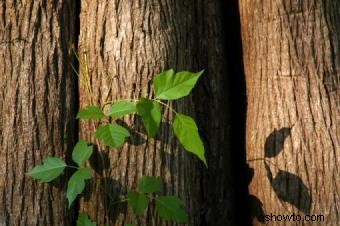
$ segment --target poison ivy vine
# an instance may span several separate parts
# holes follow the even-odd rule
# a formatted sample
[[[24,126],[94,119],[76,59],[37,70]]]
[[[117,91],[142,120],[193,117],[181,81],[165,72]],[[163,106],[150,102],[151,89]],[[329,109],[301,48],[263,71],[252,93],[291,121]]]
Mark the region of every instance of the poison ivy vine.
[[[110,106],[108,111],[104,112],[104,106],[100,106],[90,105],[80,110],[76,116],[81,120],[100,120],[101,124],[94,132],[95,138],[103,144],[112,149],[121,147],[130,136],[130,132],[122,126],[116,123],[108,123],[114,120],[130,114],[137,114],[141,116],[148,136],[152,137],[156,136],[160,126],[162,117],[161,111],[161,107],[168,107],[175,115],[173,123],[173,130],[175,135],[186,151],[196,155],[206,166],[205,151],[204,146],[199,134],[197,126],[193,118],[189,116],[177,112],[168,105],[165,101],[170,101],[179,99],[188,95],[192,90],[203,71],[195,73],[187,71],[176,72],[172,69],[156,75],[153,81],[154,94],[155,98],[149,99],[143,97],[135,100],[119,100],[115,102]],[[72,151],[72,160],[74,164],[70,165],[60,158],[50,156],[43,160],[43,163],[33,168],[27,175],[42,182],[50,182],[62,174],[66,168],[71,168],[76,170],[68,181],[66,198],[67,197],[69,208],[78,195],[82,193],[85,187],[85,182],[91,179],[94,171],[86,163],[90,158],[93,152],[93,146],[84,140],[79,140]],[[139,181],[139,186],[138,191],[134,191],[128,192],[125,200],[136,215],[140,215],[144,213],[150,203],[154,203],[159,217],[165,220],[171,220],[180,223],[184,223],[188,221],[188,217],[181,199],[175,196],[162,196],[161,193],[163,189],[163,181],[161,177],[143,176]],[[77,226],[96,226],[95,222],[91,221],[86,213],[82,211],[79,215],[77,222]]]

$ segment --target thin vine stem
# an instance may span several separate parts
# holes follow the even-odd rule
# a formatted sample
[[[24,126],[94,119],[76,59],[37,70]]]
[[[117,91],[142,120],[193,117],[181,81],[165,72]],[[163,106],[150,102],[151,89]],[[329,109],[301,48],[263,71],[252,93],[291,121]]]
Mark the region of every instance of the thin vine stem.
[[[126,198],[123,198],[125,199],[118,200],[112,203],[112,205],[115,205],[121,203],[126,202],[130,199]]]
[[[92,105],[96,104],[94,102],[94,97],[90,81],[90,78],[88,65],[87,52],[86,50],[83,50],[83,56],[84,60],[83,61],[79,61],[81,67],[83,67],[84,72],[82,77],[80,77],[80,80],[83,81],[83,85],[85,89],[88,93],[90,98],[90,104]],[[101,164],[104,166],[105,165],[105,162],[104,157],[102,152],[102,148],[98,139],[95,138],[95,142],[98,148],[98,154],[101,160]],[[105,179],[104,180],[104,187],[103,191],[104,195],[107,194],[107,183]],[[90,121],[94,131],[98,130],[97,129],[97,126],[94,121]],[[103,168],[103,174],[104,178],[107,178],[107,175],[105,167],[104,167]],[[104,205],[107,210],[108,208],[108,204],[106,200],[104,198]],[[106,216],[106,221],[109,222],[108,216]],[[79,60],[79,57],[76,58]],[[98,176],[101,177],[101,175]]]
[[[153,99],[153,100],[158,103],[166,107],[170,110],[176,114],[177,114],[179,113],[175,110],[169,105],[163,102],[156,98]]]
[[[105,101],[102,105],[101,103],[102,109],[104,109],[106,105],[113,104],[115,102],[121,101],[125,101],[134,102],[134,103],[139,101],[139,99],[119,99],[115,101]]]
[[[255,158],[253,159],[248,159],[247,162],[258,161],[262,161],[260,160],[264,161],[267,159],[263,158]]]
[[[269,163],[271,165],[272,165],[278,169],[279,169],[279,166],[278,166],[274,163],[265,158],[255,158],[253,159],[248,159],[247,162],[260,161],[264,161],[262,162]]]
[[[102,106],[102,109],[104,109],[106,105],[113,104],[114,102],[123,101],[128,101],[133,102],[135,103],[139,101],[139,99],[119,99],[115,101],[108,101],[104,102],[101,106]],[[169,109],[176,114],[177,114],[179,113],[170,106],[170,105],[163,102],[156,98],[152,99],[152,100],[164,106]]]
[[[66,165],[66,167],[70,168],[77,169],[77,170],[81,168],[74,166],[70,165]]]

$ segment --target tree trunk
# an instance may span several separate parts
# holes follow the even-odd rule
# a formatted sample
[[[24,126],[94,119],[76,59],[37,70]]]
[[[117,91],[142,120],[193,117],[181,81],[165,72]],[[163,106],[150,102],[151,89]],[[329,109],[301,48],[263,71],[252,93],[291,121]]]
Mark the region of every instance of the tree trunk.
[[[150,139],[142,135],[135,134],[129,143],[117,150],[104,150],[104,167],[98,167],[102,164],[99,156],[92,164],[97,168],[96,181],[91,183],[81,204],[81,208],[100,224],[121,225],[132,222],[136,225],[173,225],[162,222],[156,216],[152,208],[143,216],[135,218],[131,211],[124,203],[113,204],[129,191],[137,189],[138,180],[143,175],[161,175],[165,181],[164,193],[178,195],[183,199],[190,218],[190,225],[226,225],[226,211],[232,213],[232,179],[229,174],[228,130],[227,99],[223,90],[226,83],[226,63],[221,22],[221,5],[215,1],[197,1],[191,0],[176,2],[167,0],[157,1],[95,1],[83,0],[81,7],[80,51],[86,49],[90,76],[95,98],[94,103],[98,104],[119,99],[130,99],[152,96],[151,81],[154,75],[166,69],[199,71],[203,68],[207,69],[193,95],[173,103],[173,107],[179,112],[191,115],[198,120],[206,147],[209,169],[205,168],[197,159],[183,150],[174,137],[169,121],[173,120],[173,114],[165,108],[162,128],[155,139]],[[93,125],[89,123],[82,123],[80,137],[93,140]],[[132,130],[143,131],[139,118],[135,116],[124,119]],[[82,107],[92,103],[85,89],[80,89],[80,98]],[[106,191],[101,190],[104,185]]]
[[[1,1],[0,6],[0,125],[0,225],[71,225],[71,212],[67,207],[64,189],[60,186],[59,179],[53,186],[39,183],[27,177],[23,174],[32,169],[35,165],[40,164],[45,157],[52,155],[64,158],[70,151],[73,140],[74,123],[72,119],[74,115],[73,109],[75,102],[72,98],[73,87],[72,74],[69,66],[70,62],[68,58],[68,46],[74,37],[74,1],[61,0],[54,3],[43,1]]]
[[[267,214],[300,214],[302,218],[301,222],[272,222],[267,224],[301,224],[306,214],[324,214],[324,221],[305,222],[309,225],[339,225],[340,193],[339,168],[340,163],[339,152],[339,83],[340,61],[339,43],[340,33],[340,6],[338,1],[326,0],[287,1],[283,0],[272,1],[248,0],[239,0],[240,10],[248,103],[247,120],[247,156],[249,165],[254,168],[255,173],[249,188],[252,195],[253,214],[258,216],[261,212]],[[259,220],[253,220],[255,225],[259,224]]]

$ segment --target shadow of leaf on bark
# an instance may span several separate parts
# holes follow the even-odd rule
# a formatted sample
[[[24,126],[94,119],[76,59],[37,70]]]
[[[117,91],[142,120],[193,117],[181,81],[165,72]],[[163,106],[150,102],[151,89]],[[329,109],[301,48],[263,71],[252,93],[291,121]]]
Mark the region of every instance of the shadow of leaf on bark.
[[[248,199],[250,210],[251,217],[250,222],[251,222],[256,218],[258,222],[262,223],[263,224],[265,223],[264,219],[265,213],[263,208],[263,204],[260,199],[255,196],[251,194],[249,194]],[[247,164],[246,173],[246,181],[248,186],[249,186],[253,178],[254,174],[254,169],[248,166]]]
[[[248,163],[246,166],[245,172],[245,176],[246,176],[245,180],[248,186],[249,186],[254,176],[254,168],[249,167]]]
[[[294,174],[290,173],[286,171],[280,170],[274,178],[270,170],[269,166],[265,162],[265,168],[267,172],[267,177],[274,191],[280,200],[287,202],[293,205],[301,211],[305,213],[305,214],[309,214],[310,212],[312,200],[311,196],[307,187],[303,182],[301,178]]]
[[[293,205],[301,211],[306,214],[310,213],[310,211],[312,200],[311,196],[307,187],[303,182],[301,178],[296,175],[291,173],[287,171],[279,170],[275,177],[266,161],[264,159],[264,164],[268,179],[274,191],[280,200],[287,202]],[[287,127],[284,127],[278,130],[276,128],[267,138],[265,144],[264,150],[264,154],[266,158],[271,158],[275,157],[282,151],[284,146],[284,142],[291,133],[291,128]]]
[[[111,219],[109,220],[114,222],[119,214],[126,212],[127,208],[127,204],[124,200],[127,188],[118,181],[112,178],[106,177],[102,178],[93,178],[92,180],[86,181],[85,191],[78,197],[83,197],[85,202],[90,201],[93,193],[97,195],[99,190],[98,202],[99,200],[104,208],[105,206],[105,212],[106,210],[105,216],[107,216]],[[103,193],[103,188],[105,190]]]
[[[103,205],[108,205],[108,208],[106,208],[107,213],[106,214],[110,219],[111,221],[115,222],[119,214],[124,213],[127,211],[127,202],[123,202],[120,200],[125,199],[125,195],[128,189],[124,186],[118,181],[112,178],[102,178],[102,182],[101,187],[103,187],[103,189],[105,184],[106,186],[106,190],[105,195],[102,196],[103,200],[102,199]]]
[[[145,130],[142,125],[142,121],[141,117],[134,117],[134,121],[132,125],[128,125],[127,123],[120,119],[116,120],[117,124],[121,125],[129,131],[130,135],[129,139],[127,139],[127,143],[128,143],[132,145],[139,145],[144,144],[146,143],[146,139],[143,137],[146,137],[146,133]]]
[[[264,216],[266,215],[263,209],[263,203],[257,197],[253,195],[249,195],[249,199],[251,214],[252,220],[257,219],[257,221],[263,224],[265,223],[265,219]]]
[[[265,160],[264,163],[264,164],[268,180],[270,181],[271,184],[273,180],[273,176],[269,166],[266,162]]]
[[[92,144],[94,148],[93,147],[93,152],[89,160],[90,165],[93,170],[100,175],[103,175],[103,170],[109,168],[111,164],[110,163],[110,159],[107,152],[103,151],[99,152],[97,145]]]
[[[283,150],[284,144],[285,139],[289,136],[291,132],[291,128],[287,127],[285,127],[278,130],[276,128],[267,138],[265,144],[264,152],[265,150],[264,156],[268,158],[276,157],[279,153]]]
[[[128,140],[127,138],[127,143],[133,145],[141,145],[146,143],[148,139],[152,139],[148,138],[146,130],[144,126],[142,118],[140,116],[136,116],[132,125],[128,125],[127,123],[120,119],[116,120],[117,123],[125,128],[130,132],[130,136]],[[172,131],[172,122],[168,121],[162,121],[160,124],[159,129],[156,135],[153,139],[154,139],[161,142],[165,144],[170,144],[173,140],[174,136],[173,132],[166,132],[168,131]],[[164,136],[161,135],[165,133],[169,135],[169,137],[168,138]]]

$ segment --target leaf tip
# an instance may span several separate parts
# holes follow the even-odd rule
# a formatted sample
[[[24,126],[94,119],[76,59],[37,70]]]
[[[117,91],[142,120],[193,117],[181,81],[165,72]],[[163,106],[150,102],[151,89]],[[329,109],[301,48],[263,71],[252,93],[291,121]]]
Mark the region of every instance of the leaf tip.
[[[202,70],[198,72],[198,73],[200,77],[205,71],[205,69],[202,69]]]
[[[206,159],[205,158],[202,160],[206,168],[208,168],[208,165]]]

